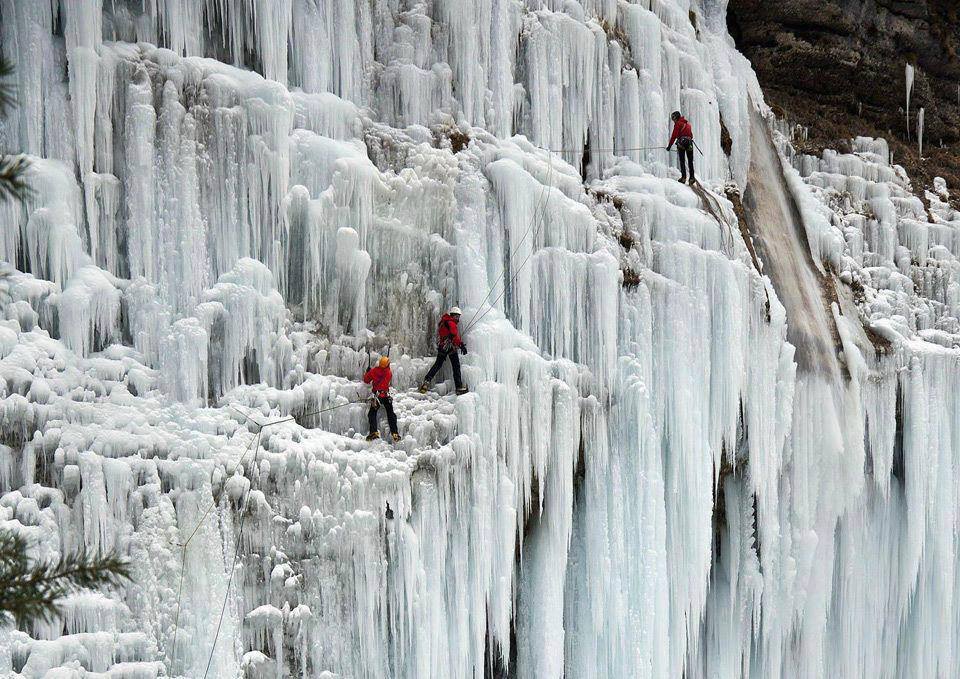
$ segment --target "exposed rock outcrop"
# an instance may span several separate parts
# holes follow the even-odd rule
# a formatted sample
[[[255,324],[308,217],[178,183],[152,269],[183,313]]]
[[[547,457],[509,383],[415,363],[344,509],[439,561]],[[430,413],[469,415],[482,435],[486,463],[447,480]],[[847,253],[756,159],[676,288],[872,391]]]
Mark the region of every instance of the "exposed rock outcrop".
[[[915,190],[932,185],[932,176],[943,175],[954,190],[960,188],[960,85],[960,5],[952,0],[788,0],[773,3],[760,0],[730,0],[727,25],[739,48],[748,56],[757,72],[768,103],[780,109],[787,118],[810,128],[806,150],[815,152],[827,146],[842,148],[845,140],[857,134],[872,133],[889,139],[895,162],[905,165],[915,180]],[[905,65],[909,63],[917,68],[910,106],[910,130],[908,135],[905,107]],[[925,107],[924,162],[918,158],[916,142],[916,111]]]

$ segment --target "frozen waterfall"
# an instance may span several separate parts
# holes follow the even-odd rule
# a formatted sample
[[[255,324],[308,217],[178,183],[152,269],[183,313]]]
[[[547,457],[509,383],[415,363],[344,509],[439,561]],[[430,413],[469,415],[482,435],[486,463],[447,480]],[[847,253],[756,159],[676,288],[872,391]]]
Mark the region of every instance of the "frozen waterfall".
[[[60,618],[21,629],[0,626],[0,675],[13,677],[471,679],[953,677],[960,660],[960,217],[944,185],[920,199],[881,139],[856,138],[849,153],[799,154],[768,111],[754,73],[727,33],[724,0],[0,0],[0,42],[16,65],[17,109],[0,123],[0,151],[28,155],[30,196],[0,206],[0,528],[23,532],[39,560],[79,549],[117,550],[130,557],[135,578],[122,589],[84,592],[66,599]],[[414,390],[433,360],[433,328],[453,303],[480,320],[468,331],[464,373],[472,393],[455,398],[449,379],[425,395]],[[390,351],[402,442],[367,444],[364,368]],[[675,108],[694,125],[698,188],[685,187],[664,147]]]

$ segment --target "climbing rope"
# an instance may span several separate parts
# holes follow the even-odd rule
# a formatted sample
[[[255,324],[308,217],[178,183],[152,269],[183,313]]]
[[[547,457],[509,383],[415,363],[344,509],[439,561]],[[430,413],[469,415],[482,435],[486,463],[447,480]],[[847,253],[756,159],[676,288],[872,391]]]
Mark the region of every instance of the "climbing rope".
[[[181,566],[178,589],[177,604],[174,625],[174,635],[171,654],[171,661],[175,662],[179,627],[179,621],[181,610],[183,580],[185,569],[186,549],[215,506],[212,502],[199,520],[187,539],[182,543],[174,543],[182,549]],[[257,438],[253,438],[243,454],[237,462],[231,475],[232,476],[243,462],[246,457],[254,447],[257,442]]]
[[[181,548],[182,552],[176,611],[174,623],[174,634],[170,659],[175,663],[182,599],[182,592],[186,558],[186,549],[216,505],[212,503],[205,511],[185,541],[181,543],[173,543]],[[235,465],[229,476],[234,475],[251,451],[255,450],[253,462],[254,466],[258,457],[263,430],[268,427],[296,420],[296,416],[290,416],[267,422],[263,424],[230,403],[229,407],[237,412],[248,422],[252,422],[257,428],[256,434]],[[225,612],[226,603],[229,595],[243,531],[249,495],[253,480],[244,494],[238,536],[235,546],[234,557],[214,640],[204,674],[205,678],[209,670]],[[365,398],[301,414],[299,417],[304,418],[363,402]]]
[[[481,310],[505,275],[512,256],[508,253],[507,261],[464,329],[463,334],[467,333],[489,313],[504,296],[536,251],[535,244],[546,222],[545,216],[550,196],[554,171],[552,155],[548,155],[548,178],[541,188],[533,220],[513,249],[514,256],[532,232],[533,242],[528,253],[509,279],[503,284],[502,289],[481,315]],[[259,454],[264,428],[328,412],[366,401],[361,399],[263,423],[251,417],[231,404],[229,407],[239,413],[247,422],[251,422],[257,427],[256,434],[235,465],[229,476],[233,476],[246,459],[251,450],[255,450],[253,461],[255,467]],[[252,477],[243,497],[237,536],[227,585],[210,651],[203,676],[206,679],[210,670],[231,589],[242,540],[250,493],[253,488]],[[186,562],[186,549],[217,505],[211,504],[205,511],[185,541],[174,544],[182,548],[181,569],[179,580],[171,659],[175,662],[181,610],[183,582]],[[656,150],[671,151],[664,146],[644,146],[642,147],[545,149],[552,153],[615,153]],[[697,144],[697,150],[703,153]]]
[[[222,624],[240,549],[241,541],[245,524],[249,494],[252,489],[252,481],[244,496],[243,506],[241,513],[238,534],[226,590],[209,656],[203,677],[207,678]],[[256,438],[256,451],[253,462],[255,467],[260,445],[263,429],[274,425],[296,420],[295,415],[261,424],[252,418],[248,418],[259,426]],[[338,409],[359,402],[357,401],[349,401],[345,403],[302,414],[300,417],[306,417]],[[242,411],[230,405],[242,415]]]
[[[535,212],[535,217],[514,250],[514,255],[533,230],[533,240],[528,254],[509,280],[504,283],[502,291],[490,304],[489,308],[482,314],[478,315],[491,294],[506,272],[507,264],[505,264],[499,275],[470,319],[462,333],[464,335],[490,312],[505,294],[509,285],[513,284],[523,267],[529,260],[535,251],[536,240],[546,222],[544,218],[545,209],[549,202],[550,192],[554,170],[553,165],[553,158],[551,154],[548,158],[548,171],[547,180],[541,190],[542,201]],[[536,212],[539,212],[539,224],[536,216]]]
[[[234,554],[227,585],[213,641],[211,647],[203,677],[205,679],[208,675],[217,643],[223,620],[227,603],[231,588],[241,543],[249,499],[249,495],[253,485],[252,480],[244,495],[243,506],[241,510],[239,528],[234,550]],[[256,436],[256,451],[253,461],[255,467],[260,447],[260,442],[263,427],[261,427]]]
[[[549,198],[553,168],[552,161],[552,156],[548,156],[548,178],[547,182],[541,186],[537,201],[538,205],[535,211],[535,219],[525,231],[519,242],[513,247],[513,255],[517,252],[533,229],[536,219],[536,214],[540,213],[542,219],[542,211]],[[503,267],[484,297],[478,305],[472,317],[468,320],[464,334],[471,325],[492,293],[503,278],[512,255],[508,254],[507,263],[504,263]]]
[[[550,196],[554,171],[553,157],[549,154],[547,179],[541,188],[534,219],[512,251],[514,255],[532,232],[533,242],[528,253],[487,309],[480,314],[481,310],[505,275],[512,256],[510,256],[464,329],[463,334],[467,333],[489,313],[504,296],[536,251],[535,244],[546,222],[545,216]],[[231,408],[257,427],[256,435],[234,466],[230,476],[234,475],[251,451],[255,450],[253,461],[254,466],[259,456],[263,430],[268,427],[320,414],[363,402],[364,398],[294,416],[290,416],[264,423],[259,422],[231,404]],[[253,487],[252,480],[243,496],[239,525],[229,577],[214,636],[203,677],[208,676],[224,618],[241,545],[250,494]],[[179,580],[171,660],[175,661],[182,601],[182,591],[186,560],[186,549],[216,505],[212,504],[205,511],[184,543],[175,543],[182,549],[181,570]],[[670,151],[662,146],[646,146],[642,147],[608,148],[591,149],[587,148],[547,149],[552,153],[621,152],[657,150]]]
[[[298,417],[300,418],[304,418],[345,407],[351,405],[363,402],[367,400],[366,398],[361,398],[355,401],[349,401],[345,403],[309,412],[294,416],[290,416],[277,420],[271,421],[262,425],[263,428],[292,421],[296,421]]]
[[[231,404],[227,406],[234,410],[246,420],[255,424],[257,428],[258,433],[263,429],[274,425],[296,420],[298,416],[290,416],[275,420],[265,423],[261,423]],[[185,542],[181,543],[174,543],[180,547],[186,547],[196,534],[202,524],[216,505],[211,504],[203,514]],[[356,401],[349,401],[345,403],[301,414],[299,417],[303,418],[341,408],[350,405],[363,402],[362,398]],[[233,470],[228,476],[232,476],[243,462],[246,457],[253,448],[249,446],[234,466]]]

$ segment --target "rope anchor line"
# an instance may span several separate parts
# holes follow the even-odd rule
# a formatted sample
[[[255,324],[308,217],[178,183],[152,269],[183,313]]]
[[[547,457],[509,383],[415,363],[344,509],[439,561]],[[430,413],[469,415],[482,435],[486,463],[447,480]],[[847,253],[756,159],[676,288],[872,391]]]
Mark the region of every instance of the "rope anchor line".
[[[544,149],[554,153],[576,153],[595,152],[599,153],[606,152],[614,153],[635,151],[658,150],[669,150],[664,146],[656,146],[632,147],[600,148],[594,148],[590,147],[576,148]]]

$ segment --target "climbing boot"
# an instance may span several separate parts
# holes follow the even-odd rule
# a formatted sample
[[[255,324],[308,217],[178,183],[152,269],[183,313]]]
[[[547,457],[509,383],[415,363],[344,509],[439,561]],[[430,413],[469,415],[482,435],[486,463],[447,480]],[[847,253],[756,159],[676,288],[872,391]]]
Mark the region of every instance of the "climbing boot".
[[[380,434],[378,430],[373,432],[369,433],[366,438],[367,441],[371,441],[376,440],[380,438]]]
[[[422,382],[424,383],[421,383],[418,389],[419,393],[424,394],[428,392],[429,386],[427,382]]]
[[[691,175],[689,179],[689,185],[691,186],[695,184],[696,182],[696,180],[695,176]]]
[[[456,388],[456,394],[458,395],[462,395],[468,393],[469,389],[465,386],[461,386],[461,387]]]
[[[688,181],[687,180],[686,176],[681,176],[681,178],[679,180],[678,179],[679,183],[684,184]]]
[[[396,432],[392,432],[391,436],[394,443],[396,443],[400,441],[401,440],[401,436]]]

